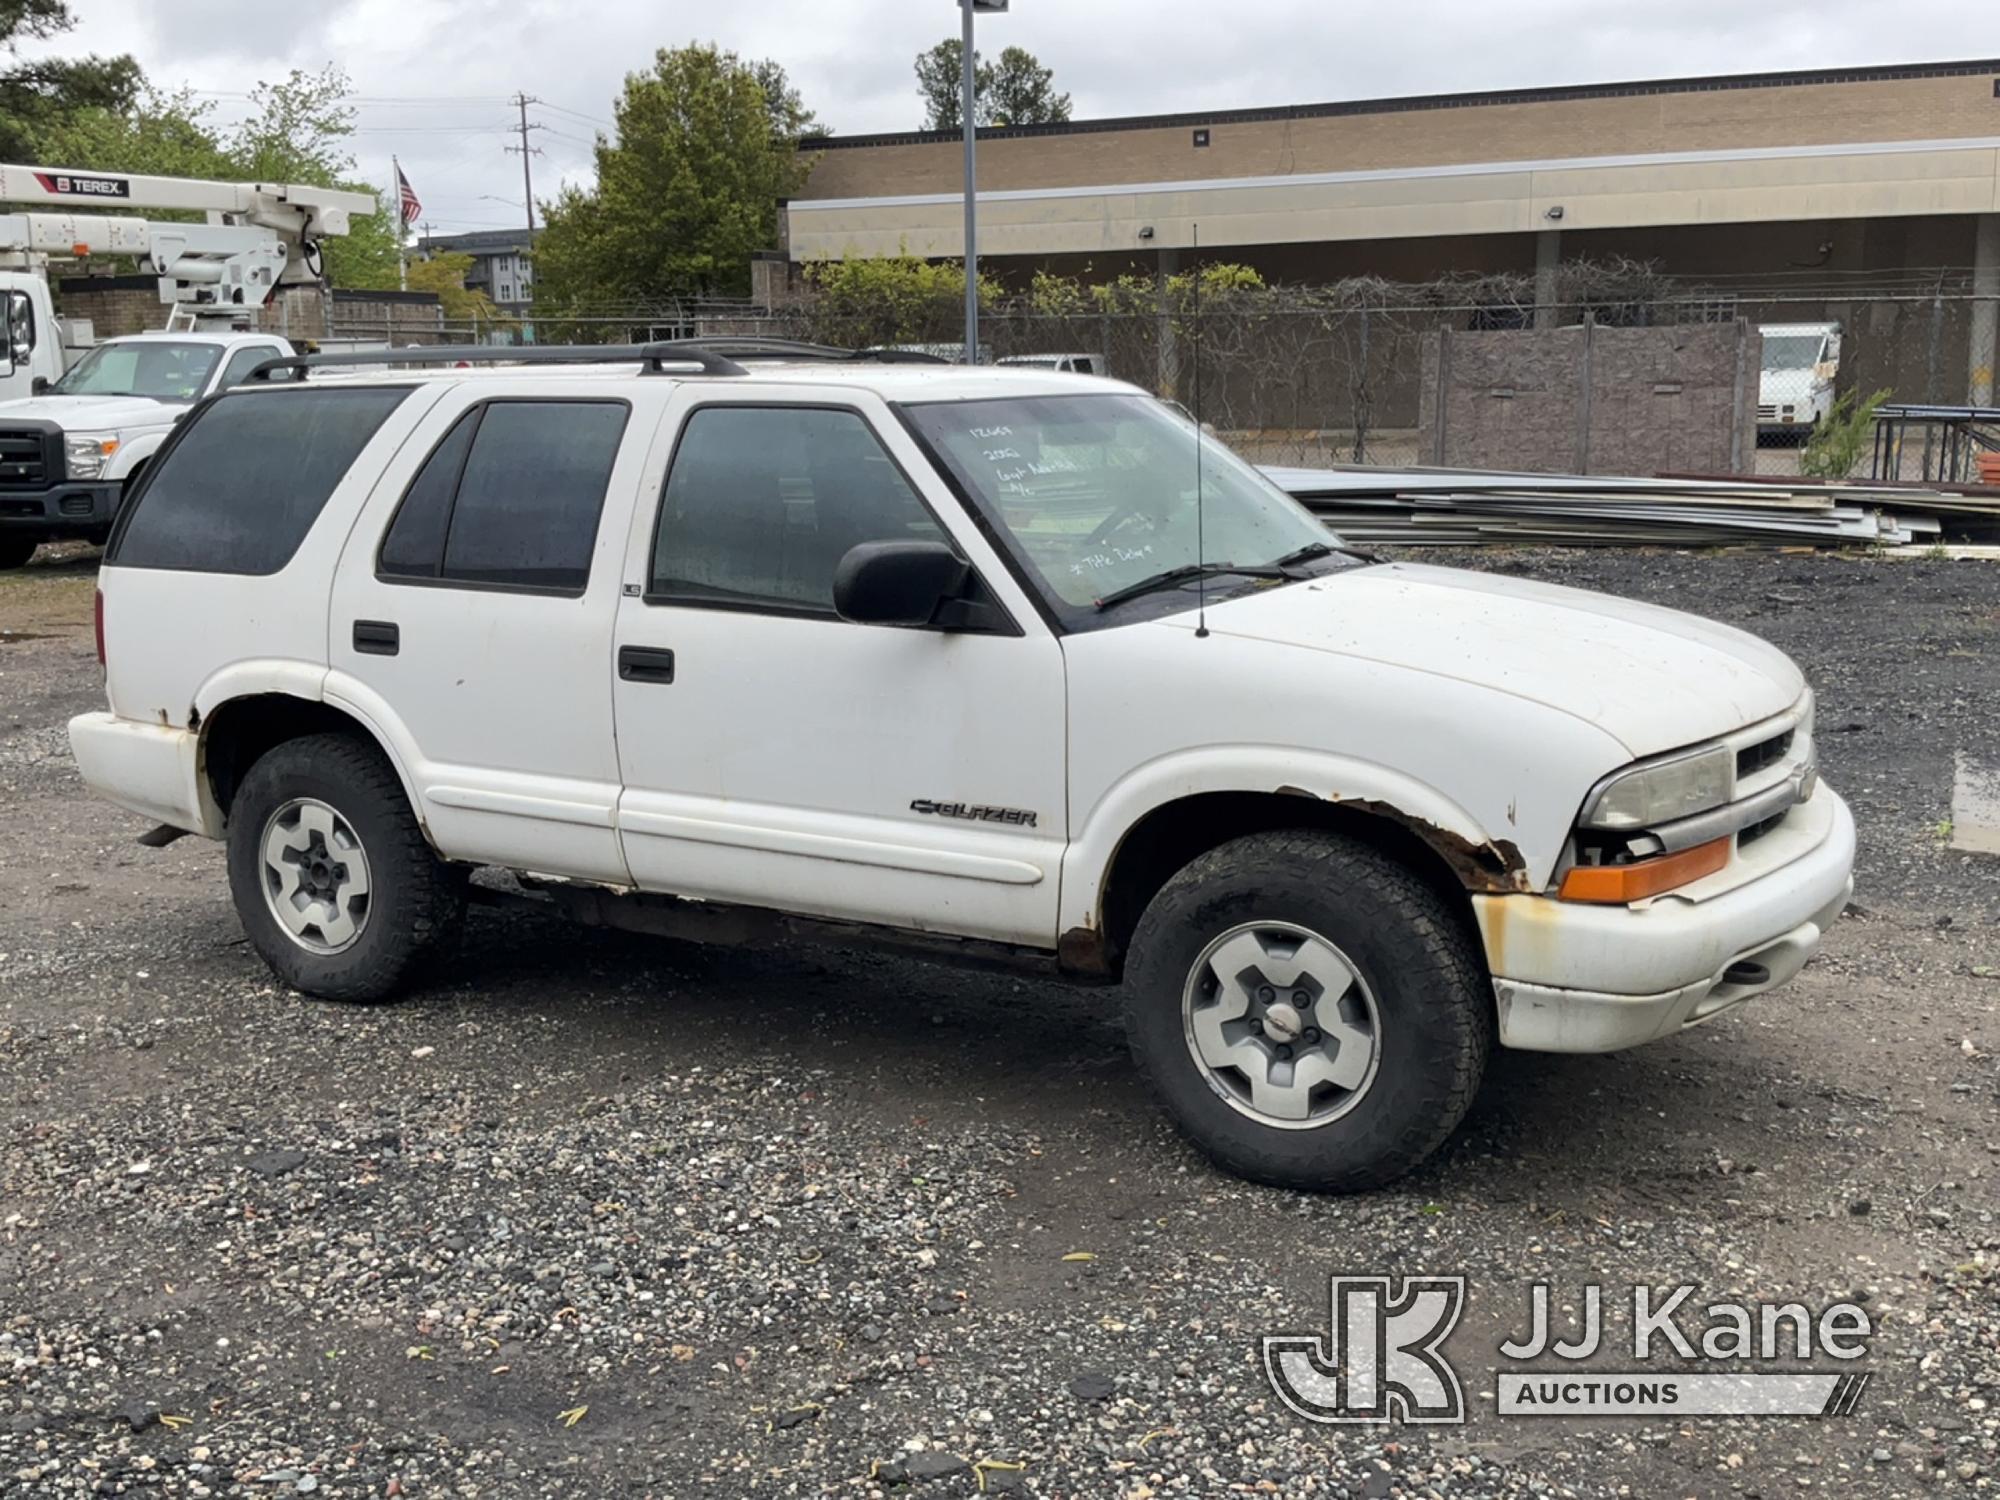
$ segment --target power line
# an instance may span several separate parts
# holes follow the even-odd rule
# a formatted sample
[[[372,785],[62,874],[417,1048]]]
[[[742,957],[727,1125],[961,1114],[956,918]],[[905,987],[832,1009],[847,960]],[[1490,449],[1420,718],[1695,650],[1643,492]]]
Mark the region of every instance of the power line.
[[[512,102],[511,96],[497,95],[457,95],[379,96],[349,94],[342,96],[342,101],[349,104],[430,106],[475,103],[503,104]],[[258,97],[254,91],[207,89],[188,89],[186,93],[205,98],[248,99]]]
[[[361,126],[353,128],[346,133],[358,135],[412,135],[435,134],[453,135],[480,134],[495,134],[511,132],[515,127],[498,123],[464,123],[449,125],[427,126]]]
[[[540,101],[543,108],[609,129],[617,129],[613,121],[545,101]]]

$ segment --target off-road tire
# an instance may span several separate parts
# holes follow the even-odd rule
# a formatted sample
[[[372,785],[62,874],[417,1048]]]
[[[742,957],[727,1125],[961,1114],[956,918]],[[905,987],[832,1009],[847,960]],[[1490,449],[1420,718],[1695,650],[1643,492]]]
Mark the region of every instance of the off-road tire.
[[[0,571],[10,571],[26,566],[40,545],[40,538],[4,535],[0,535]]]
[[[398,776],[376,747],[353,735],[330,733],[302,737],[280,744],[254,762],[230,803],[227,837],[229,881],[238,915],[254,947],[277,976],[293,988],[323,999],[367,1003],[392,999],[455,934],[465,907],[465,883],[459,873],[436,858],[423,836]],[[297,943],[273,914],[265,897],[262,841],[268,820],[277,809],[298,798],[312,798],[331,806],[351,826],[366,852],[371,886],[367,919],[351,946],[334,953],[314,953]]]
[[[1134,935],[1124,977],[1125,1024],[1134,1057],[1182,1131],[1219,1164],[1244,1177],[1287,1187],[1348,1193],[1378,1187],[1410,1171],[1440,1146],[1463,1118],[1476,1093],[1492,1043],[1495,1003],[1468,925],[1439,892],[1393,858],[1358,840],[1328,833],[1297,831],[1244,836],[1202,855],[1171,878],[1146,909]],[[1378,1020],[1375,1073],[1348,1112],[1318,1125],[1290,1129],[1258,1122],[1230,1104],[1190,1049],[1182,1004],[1191,971],[1210,943],[1234,927],[1273,921],[1310,930],[1339,947],[1372,993]]]

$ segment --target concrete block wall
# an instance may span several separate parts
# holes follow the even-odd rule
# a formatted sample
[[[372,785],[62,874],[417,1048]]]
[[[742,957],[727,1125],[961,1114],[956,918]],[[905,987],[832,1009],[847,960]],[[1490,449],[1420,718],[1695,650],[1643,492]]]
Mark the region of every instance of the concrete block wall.
[[[326,338],[387,339],[396,344],[444,342],[443,308],[436,293],[337,289],[331,292],[315,284],[280,288],[265,307],[246,311],[248,323],[256,329],[303,341]],[[157,278],[144,275],[69,276],[58,283],[61,316],[90,319],[98,339],[163,329],[171,310],[159,300]]]
[[[1587,325],[1541,330],[1432,333],[1424,342],[1419,424],[1422,461],[1449,466],[1640,475],[1665,471],[1736,472],[1753,467],[1760,340],[1753,326],[1735,321],[1646,328],[1612,328]]]

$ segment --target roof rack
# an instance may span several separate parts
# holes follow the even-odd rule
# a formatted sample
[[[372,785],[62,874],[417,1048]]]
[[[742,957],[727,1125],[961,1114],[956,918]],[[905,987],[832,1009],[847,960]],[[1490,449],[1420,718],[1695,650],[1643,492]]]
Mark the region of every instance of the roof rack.
[[[852,349],[809,341],[754,335],[711,335],[678,341],[680,347],[703,350],[737,360],[822,360],[832,362],[863,362],[945,364],[950,362],[939,356],[916,350],[871,346]]]
[[[740,364],[709,348],[685,341],[626,345],[421,346],[371,351],[356,350],[275,358],[253,368],[246,379],[267,383],[275,372],[292,370],[301,381],[314,369],[405,365],[538,364],[590,364],[639,362],[648,376],[669,373],[668,366],[695,365],[706,376],[742,376],[748,373]]]

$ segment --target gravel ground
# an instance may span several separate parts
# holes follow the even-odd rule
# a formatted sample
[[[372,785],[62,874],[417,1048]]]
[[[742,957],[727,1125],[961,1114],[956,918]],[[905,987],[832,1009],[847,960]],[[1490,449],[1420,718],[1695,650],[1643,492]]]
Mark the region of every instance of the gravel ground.
[[[1804,556],[1511,552],[1455,560],[1666,602],[1748,625],[1798,655],[1820,691],[1824,771],[1854,802],[1863,838],[1857,907],[1795,984],[1705,1028],[1620,1057],[1498,1056],[1470,1119],[1431,1165],[1390,1192],[1326,1200],[1223,1177],[1181,1143],[1130,1076],[1111,995],[855,952],[709,950],[576,930],[539,917],[476,913],[453,980],[379,1010],[308,1003],[275,987],[238,932],[215,845],[138,848],[139,821],[84,796],[61,724],[101,699],[88,622],[92,554],[70,548],[0,583],[0,1495],[948,1496],[1011,1490],[1045,1496],[1987,1494],[1999,1476],[2000,862],[1945,847],[1954,754],[2000,763],[2000,568]],[[1861,1301],[1877,1321],[1860,1408],[1831,1420],[1503,1419],[1491,1410],[1498,1342],[1522,1329],[1533,1279],[1573,1306],[1583,1285],[1700,1283],[1702,1297]],[[1470,1305],[1447,1346],[1474,1410],[1463,1427],[1325,1428],[1292,1417],[1261,1379],[1258,1336],[1325,1328],[1328,1274],[1466,1275]]]

